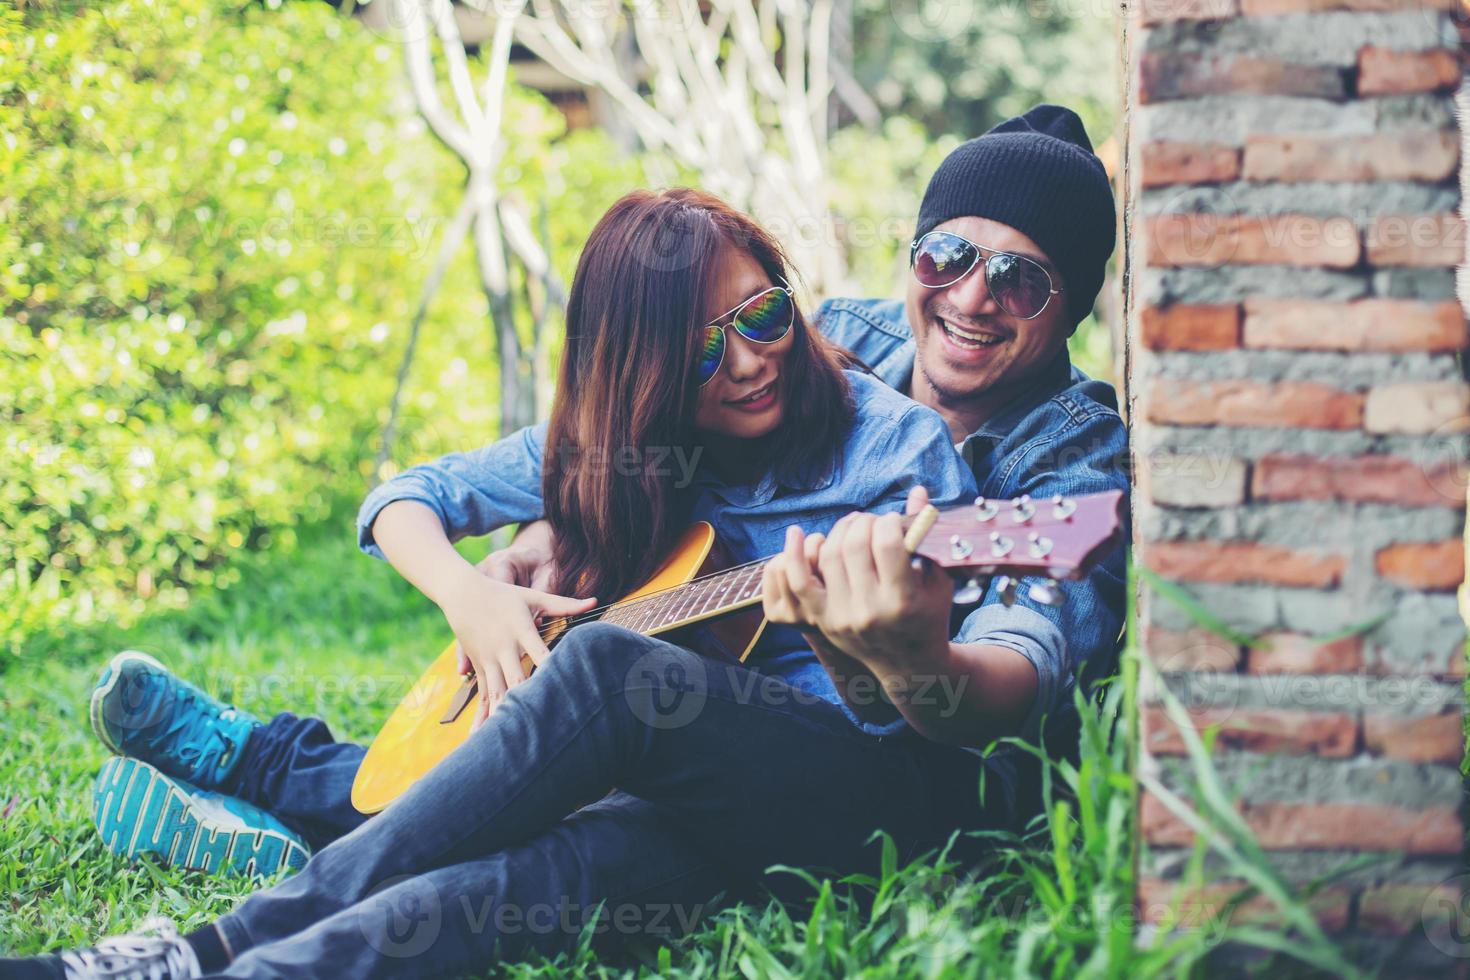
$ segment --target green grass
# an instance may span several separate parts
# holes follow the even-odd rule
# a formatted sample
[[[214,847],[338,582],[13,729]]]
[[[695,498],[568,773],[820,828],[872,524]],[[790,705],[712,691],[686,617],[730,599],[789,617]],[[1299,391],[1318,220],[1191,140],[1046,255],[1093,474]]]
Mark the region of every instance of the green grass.
[[[98,669],[112,652],[129,646],[149,651],[207,689],[263,717],[280,710],[321,714],[341,738],[368,739],[415,674],[448,637],[438,611],[385,565],[357,552],[348,516],[324,526],[302,530],[296,549],[239,556],[242,580],[225,593],[197,595],[190,609],[158,616],[126,629],[110,626],[32,637],[0,673],[0,949],[16,955],[89,943],[160,913],[191,929],[228,910],[254,887],[246,880],[127,864],[104,849],[89,820],[91,784],[107,754],[90,732],[85,705]],[[1080,767],[1055,763],[1047,770],[1060,793],[1026,838],[996,837],[994,862],[979,874],[959,876],[941,859],[886,866],[880,879],[850,881],[876,895],[869,912],[841,897],[830,882],[812,880],[812,907],[790,912],[776,905],[729,908],[672,948],[641,948],[630,960],[603,964],[590,953],[496,967],[504,975],[549,976],[651,972],[695,976],[1055,976],[1128,977],[1200,973],[1206,957],[1224,937],[1282,953],[1266,963],[1278,973],[1293,964],[1332,968],[1339,962],[1327,941],[1313,931],[1259,853],[1243,849],[1227,819],[1204,839],[1230,850],[1244,877],[1284,907],[1282,922],[1300,925],[1289,945],[1278,930],[1206,928],[1139,939],[1132,910],[1136,784],[1130,773],[1131,684],[1113,684],[1101,717],[1089,712]],[[1225,797],[1210,777],[1205,746],[1196,746],[1207,813]]]

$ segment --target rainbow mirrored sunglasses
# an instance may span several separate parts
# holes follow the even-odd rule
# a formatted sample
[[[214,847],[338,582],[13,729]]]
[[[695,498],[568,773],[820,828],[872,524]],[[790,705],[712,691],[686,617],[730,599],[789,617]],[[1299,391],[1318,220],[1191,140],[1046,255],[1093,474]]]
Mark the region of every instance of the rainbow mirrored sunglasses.
[[[783,283],[760,291],[706,325],[697,368],[700,386],[708,383],[718,371],[723,361],[727,344],[725,331],[727,326],[733,326],[740,335],[751,342],[761,344],[774,344],[783,339],[793,327],[795,316],[795,304],[791,289]]]

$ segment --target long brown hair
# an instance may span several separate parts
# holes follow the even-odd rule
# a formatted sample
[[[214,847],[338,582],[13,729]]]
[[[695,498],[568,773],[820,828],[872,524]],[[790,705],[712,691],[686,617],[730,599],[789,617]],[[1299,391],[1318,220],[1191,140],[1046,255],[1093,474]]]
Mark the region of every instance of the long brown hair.
[[[692,501],[675,484],[679,470],[664,456],[680,450],[688,461],[698,439],[693,424],[699,388],[695,367],[713,284],[728,248],[748,252],[774,284],[790,280],[783,250],[757,223],[708,193],[680,188],[630,193],[612,205],[593,230],[580,257],[568,300],[565,342],[545,450],[543,488],[546,514],[556,531],[557,590],[564,594],[615,600],[651,574],[681,529]],[[767,471],[790,486],[805,486],[829,471],[853,417],[851,394],[836,354],[797,310],[793,344],[780,375],[784,409],[782,424],[762,442]]]

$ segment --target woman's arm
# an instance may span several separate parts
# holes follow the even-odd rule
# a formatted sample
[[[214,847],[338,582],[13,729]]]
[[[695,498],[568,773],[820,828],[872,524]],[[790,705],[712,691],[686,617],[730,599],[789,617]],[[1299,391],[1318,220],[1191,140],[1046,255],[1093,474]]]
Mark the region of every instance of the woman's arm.
[[[418,500],[398,499],[384,506],[370,526],[372,536],[387,560],[402,576],[443,609],[466,575],[479,575],[474,566],[461,556],[449,540],[439,517],[432,509]]]

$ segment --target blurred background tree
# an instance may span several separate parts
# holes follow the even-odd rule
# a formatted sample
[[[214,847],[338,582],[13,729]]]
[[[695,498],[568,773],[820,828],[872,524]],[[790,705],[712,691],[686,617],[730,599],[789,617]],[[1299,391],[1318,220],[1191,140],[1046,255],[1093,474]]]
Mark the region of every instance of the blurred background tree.
[[[465,163],[432,136],[410,93],[399,36],[372,23],[369,11],[300,0],[108,0],[88,5],[47,0],[0,8],[0,449],[0,637],[14,650],[22,636],[64,621],[129,620],[150,608],[184,605],[190,589],[231,582],[230,551],[290,543],[295,526],[325,519],[348,523],[366,486],[402,466],[492,439],[502,428],[501,380],[487,298],[470,249],[455,252],[424,315],[419,348],[403,387],[400,424],[383,468],[374,459],[416,307],[467,182]],[[1027,5],[986,8],[950,3],[956,22],[935,18],[934,9],[834,0],[831,19],[830,97],[813,87],[825,201],[816,234],[843,259],[843,288],[896,296],[902,288],[904,251],[927,175],[955,142],[1042,98],[1077,105],[1099,143],[1111,130],[1111,21],[1102,13],[1032,13]],[[517,43],[505,94],[495,186],[545,250],[553,275],[569,283],[581,242],[600,213],[628,188],[701,179],[699,159],[641,137],[599,85],[568,77]],[[538,355],[554,359],[560,322],[521,265],[510,264],[507,283],[510,322],[528,351],[539,316],[553,339]],[[755,23],[778,64],[783,35],[807,7],[805,0],[771,0]],[[1073,340],[1079,363],[1093,374],[1110,374],[1106,332],[1086,325]],[[636,95],[656,104],[658,76],[624,63]],[[790,150],[778,124],[764,134],[752,161]],[[483,77],[489,36],[465,32],[471,66]],[[769,208],[756,213],[786,235],[805,233]],[[619,57],[626,59],[631,35],[618,35]]]

